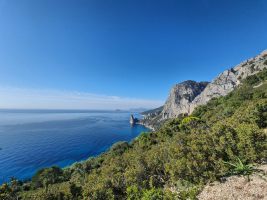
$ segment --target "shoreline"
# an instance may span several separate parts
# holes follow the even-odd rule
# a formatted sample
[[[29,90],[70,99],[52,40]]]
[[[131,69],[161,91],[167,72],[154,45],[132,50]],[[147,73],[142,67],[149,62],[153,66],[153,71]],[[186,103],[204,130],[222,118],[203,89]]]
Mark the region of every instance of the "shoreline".
[[[139,121],[139,122],[136,123],[137,125],[141,125],[149,129],[153,132],[155,131],[155,128],[153,126],[149,125],[146,124]]]
[[[138,121],[137,120],[136,124],[141,125],[149,129],[153,132],[157,130],[151,125],[149,125],[143,122],[143,120],[146,115],[139,113],[142,117],[141,119],[137,119]]]
[[[85,158],[78,161],[76,161],[70,164],[64,165],[66,166],[54,165],[48,166],[40,168],[35,170],[35,172],[32,176],[25,178],[18,178],[16,179],[25,183],[29,182],[36,173],[40,170],[45,168],[49,168],[53,166],[57,166],[63,170],[70,168],[74,165],[78,163],[82,163],[86,161],[91,158],[95,158],[103,154],[108,152],[112,146],[118,142],[121,142],[125,140],[119,140],[104,148],[96,154],[92,155],[89,155]],[[136,123],[135,125],[143,126],[144,127],[148,129],[150,129],[145,132],[147,132],[154,131],[153,127],[149,127],[141,123]],[[131,140],[125,142],[131,143],[129,142],[131,142],[140,136],[141,133],[145,131],[141,131],[142,132],[139,132],[137,136],[132,138]],[[9,183],[10,181],[9,179],[8,181],[4,181],[0,182],[0,185],[4,183]],[[0,148],[1,151],[3,149],[1,148]]]

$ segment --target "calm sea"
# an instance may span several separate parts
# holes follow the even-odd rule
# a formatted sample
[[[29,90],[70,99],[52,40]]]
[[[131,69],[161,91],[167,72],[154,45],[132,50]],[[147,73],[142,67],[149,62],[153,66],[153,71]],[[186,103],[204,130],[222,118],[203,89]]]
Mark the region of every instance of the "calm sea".
[[[68,166],[77,161],[83,160],[91,156],[97,155],[109,148],[113,144],[118,141],[129,141],[144,131],[149,131],[148,129],[140,125],[131,126],[129,123],[130,112],[94,111],[70,111],[18,110],[0,110],[0,183],[7,180],[11,176],[21,179],[25,179],[29,178],[40,168],[56,165],[62,167]]]

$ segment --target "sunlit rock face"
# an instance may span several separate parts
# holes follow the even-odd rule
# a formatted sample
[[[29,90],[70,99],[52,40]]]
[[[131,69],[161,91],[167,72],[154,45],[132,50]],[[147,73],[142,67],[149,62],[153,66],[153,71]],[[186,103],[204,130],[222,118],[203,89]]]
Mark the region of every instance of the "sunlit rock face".
[[[170,118],[174,118],[182,114],[191,114],[197,106],[206,104],[210,100],[217,97],[226,95],[235,89],[241,82],[244,79],[248,76],[255,74],[261,71],[265,68],[267,68],[267,50],[262,52],[262,53],[255,57],[247,60],[235,66],[230,69],[226,70],[220,74],[214,79],[210,83],[204,82],[186,81],[175,85],[171,90],[168,98],[162,109],[158,109],[156,113],[155,110],[145,113],[142,123],[146,125],[153,126],[158,123],[165,120]]]
[[[221,96],[225,96],[241,83],[241,80],[245,79],[246,77],[257,73],[261,71],[265,68],[267,68],[266,62],[267,58],[267,51],[263,51],[261,54],[253,58],[247,60],[241,63],[230,69],[226,70],[217,76],[212,82],[208,84],[204,91],[198,96],[197,96],[191,104],[189,113],[192,113],[195,108],[199,105],[203,105],[207,103],[210,99]]]
[[[161,113],[163,119],[166,119],[176,117],[180,114],[185,113],[189,113],[191,104],[195,98],[197,96],[204,90],[208,83],[209,82],[197,82],[189,80],[175,85],[171,90],[168,98],[165,104]]]

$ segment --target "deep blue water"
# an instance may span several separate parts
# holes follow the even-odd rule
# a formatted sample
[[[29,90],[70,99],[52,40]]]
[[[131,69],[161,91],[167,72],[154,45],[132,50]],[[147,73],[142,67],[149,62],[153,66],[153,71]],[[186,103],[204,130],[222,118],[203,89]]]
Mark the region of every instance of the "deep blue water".
[[[144,131],[148,131],[148,129],[140,125],[131,126],[129,123],[130,112],[78,111],[32,111],[0,110],[0,183],[7,180],[12,176],[21,179],[25,179],[29,178],[40,168],[56,165],[62,167],[68,166],[77,161],[83,160],[91,156],[97,155],[109,148],[113,144],[118,141],[129,141]]]

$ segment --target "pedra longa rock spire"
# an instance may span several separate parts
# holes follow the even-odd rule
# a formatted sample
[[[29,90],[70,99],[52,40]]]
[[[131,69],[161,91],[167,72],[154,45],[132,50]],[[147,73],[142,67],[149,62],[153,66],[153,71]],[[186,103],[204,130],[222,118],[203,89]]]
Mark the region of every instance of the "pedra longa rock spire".
[[[138,120],[135,118],[134,118],[133,114],[131,114],[130,119],[130,124],[132,125],[136,124]]]

